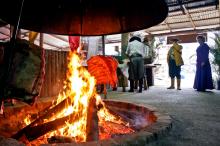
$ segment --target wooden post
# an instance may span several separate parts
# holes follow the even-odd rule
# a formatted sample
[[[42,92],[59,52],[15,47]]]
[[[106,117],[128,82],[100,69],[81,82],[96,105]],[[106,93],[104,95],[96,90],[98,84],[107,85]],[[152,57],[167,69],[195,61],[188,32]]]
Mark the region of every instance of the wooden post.
[[[96,100],[93,96],[90,100],[87,114],[87,118],[86,133],[86,141],[97,141],[99,139],[99,135],[98,120],[97,111]]]
[[[220,14],[220,0],[219,1],[219,16]],[[220,23],[220,16],[219,18],[219,25]]]
[[[127,58],[125,54],[127,48],[128,42],[129,33],[123,33],[121,36],[121,50],[122,54],[121,52],[122,56],[122,60],[123,59]]]
[[[43,48],[44,38],[44,34],[42,33],[40,33],[40,36],[39,45],[42,49]]]
[[[102,35],[102,42],[103,54],[105,57],[105,37],[106,36]]]
[[[122,60],[126,58],[127,58],[127,57],[125,53],[127,48],[128,43],[128,39],[129,33],[123,33],[121,36],[121,53],[122,57],[121,58]],[[124,93],[126,90],[125,82],[128,82],[126,80],[128,79],[124,77],[122,77],[122,89]]]

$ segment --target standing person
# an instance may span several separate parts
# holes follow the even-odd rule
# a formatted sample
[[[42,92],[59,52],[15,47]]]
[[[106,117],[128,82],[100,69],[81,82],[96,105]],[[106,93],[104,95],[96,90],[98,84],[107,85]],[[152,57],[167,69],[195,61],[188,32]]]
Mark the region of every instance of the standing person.
[[[126,52],[125,52],[128,56],[130,60],[129,67],[129,78],[128,78],[130,81],[130,88],[129,92],[134,92],[134,82],[135,80],[139,82],[139,88],[138,92],[141,93],[142,91],[143,84],[144,70],[144,61],[143,56],[145,53],[145,45],[142,43],[140,38],[136,36],[134,36],[130,38]]]
[[[182,53],[182,46],[178,44],[178,42],[179,40],[175,38],[171,40],[173,44],[169,50],[167,55],[167,59],[169,71],[169,75],[171,79],[171,86],[166,89],[175,89],[175,76],[177,79],[177,90],[181,90],[180,86],[181,82],[181,77],[180,73],[181,71],[181,67],[184,63],[183,64]]]
[[[196,51],[197,55],[196,66],[196,73],[194,83],[194,84],[193,88],[198,90],[196,91],[205,91],[207,89],[213,89],[213,85],[211,69],[209,59],[209,52],[210,48],[209,47],[205,42],[205,38],[203,36],[199,35],[198,37],[197,35],[197,41],[199,44],[199,45]]]

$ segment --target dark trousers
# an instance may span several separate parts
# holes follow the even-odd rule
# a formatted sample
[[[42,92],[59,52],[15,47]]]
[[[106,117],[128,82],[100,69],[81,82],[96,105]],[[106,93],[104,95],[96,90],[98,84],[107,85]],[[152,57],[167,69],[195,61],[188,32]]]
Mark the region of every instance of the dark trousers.
[[[141,92],[143,87],[143,78],[142,78],[138,80],[139,86],[139,92]],[[136,81],[131,79],[130,82],[130,91],[134,91],[134,85],[135,83],[134,82]]]
[[[130,88],[130,91],[133,91],[134,89],[134,81],[139,81],[139,90],[141,93],[143,85],[144,69],[144,62],[143,57],[137,56],[139,57],[132,57],[130,58],[129,71]]]

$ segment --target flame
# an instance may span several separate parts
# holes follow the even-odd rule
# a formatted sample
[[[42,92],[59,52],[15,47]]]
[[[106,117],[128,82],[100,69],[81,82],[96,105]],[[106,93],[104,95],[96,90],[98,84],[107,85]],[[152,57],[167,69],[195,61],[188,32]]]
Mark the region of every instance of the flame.
[[[24,122],[27,126],[28,125],[32,122],[31,119],[31,115],[29,113],[26,118],[25,116]]]
[[[78,56],[76,52],[70,52],[68,58],[69,62],[68,66],[67,79],[65,82],[64,88],[64,92],[58,96],[55,105],[59,104],[59,103],[67,98],[67,97],[71,99],[71,102],[62,111],[55,115],[51,116],[51,118],[44,122],[46,122],[51,121],[71,114],[75,114],[77,118],[78,119],[72,119],[68,121],[66,121],[66,123],[65,127],[49,133],[44,136],[49,137],[57,135],[68,136],[69,136],[75,139],[76,142],[85,142],[86,140],[86,128],[87,114],[89,102],[91,98],[96,98],[96,105],[102,105],[102,108],[98,111],[99,123],[103,122],[104,121],[113,121],[113,122],[126,125],[127,123],[123,122],[122,120],[117,118],[113,115],[106,109],[104,104],[101,98],[96,92],[96,87],[95,89],[96,82],[95,78],[89,74],[89,72],[83,67],[82,66],[81,58]],[[29,125],[30,121],[28,121],[29,117],[25,117],[25,123]]]
[[[76,53],[72,52],[70,52],[69,56],[69,60],[67,78],[66,84],[64,89],[65,91],[61,96],[60,94],[57,100],[57,104],[67,98],[67,97],[71,97],[71,103],[60,113],[54,118],[57,118],[69,115],[73,113],[80,116],[77,120],[75,120],[72,122],[66,121],[66,126],[63,128],[58,130],[51,133],[50,132],[50,136],[55,135],[62,135],[74,137],[76,141],[85,141],[86,139],[86,126],[87,112],[90,99],[95,97],[95,82],[96,84],[94,77],[91,76],[86,69],[82,67],[81,63],[82,63],[80,58]]]

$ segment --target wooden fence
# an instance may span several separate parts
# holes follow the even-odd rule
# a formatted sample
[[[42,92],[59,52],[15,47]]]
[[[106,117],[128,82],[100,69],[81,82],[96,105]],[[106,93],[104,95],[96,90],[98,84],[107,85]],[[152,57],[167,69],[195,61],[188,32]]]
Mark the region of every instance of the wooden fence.
[[[40,97],[49,97],[56,96],[62,91],[64,83],[63,85],[63,81],[64,82],[66,78],[67,66],[67,60],[68,52],[63,51],[45,50],[46,51],[45,54],[46,65],[45,70],[45,75],[44,84],[43,84]]]

